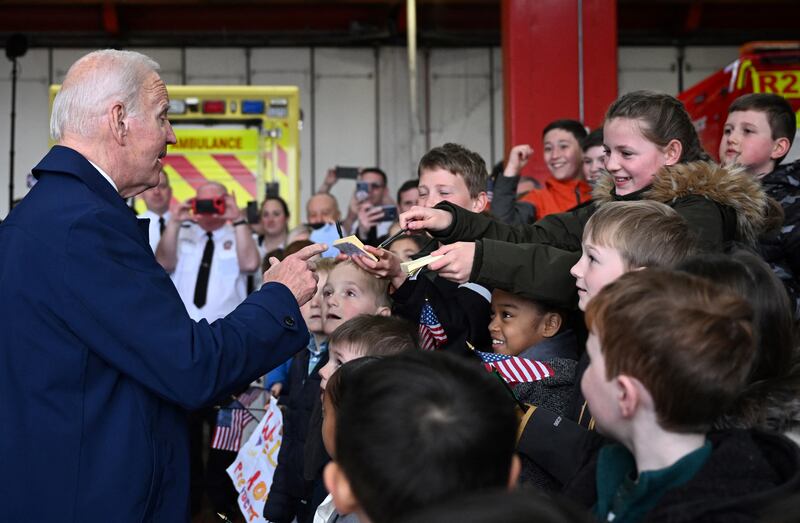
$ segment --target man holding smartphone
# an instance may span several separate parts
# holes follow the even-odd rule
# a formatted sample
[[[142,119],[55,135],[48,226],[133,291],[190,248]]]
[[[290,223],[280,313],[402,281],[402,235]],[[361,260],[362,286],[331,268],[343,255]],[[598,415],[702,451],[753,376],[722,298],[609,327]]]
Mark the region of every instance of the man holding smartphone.
[[[334,184],[340,179],[356,179],[356,187],[349,204],[347,217],[342,221],[343,229],[349,234],[354,234],[365,244],[376,246],[387,237],[392,223],[397,220],[397,208],[389,195],[386,172],[377,167],[370,167],[361,169],[353,167],[337,167],[333,169],[329,169],[323,182],[317,193],[329,193]]]
[[[233,198],[221,184],[211,182],[198,188],[196,198],[187,202],[173,204],[170,219],[167,224],[156,252],[156,259],[170,275],[192,319],[196,321],[205,319],[211,322],[228,314],[247,297],[246,278],[260,267],[260,256],[246,219]]]
[[[396,206],[384,206],[388,198],[387,177],[384,171],[377,167],[363,168],[358,178],[354,205],[351,204],[351,212],[355,211],[357,218],[352,227],[351,233],[356,235],[364,244],[376,246],[388,236],[388,232],[393,220],[386,217],[387,207],[394,207],[394,213],[396,217]],[[359,192],[359,183],[362,187]],[[391,219],[391,210],[389,210],[390,217]]]

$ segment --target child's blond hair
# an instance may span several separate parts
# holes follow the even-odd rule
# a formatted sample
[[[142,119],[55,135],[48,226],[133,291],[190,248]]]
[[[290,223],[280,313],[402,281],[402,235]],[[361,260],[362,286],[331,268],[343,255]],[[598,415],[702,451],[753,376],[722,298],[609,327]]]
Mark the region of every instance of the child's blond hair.
[[[640,267],[671,267],[694,253],[696,248],[695,238],[689,229],[688,224],[674,209],[662,203],[648,200],[643,201],[609,202],[601,205],[588,221],[583,231],[583,241],[617,250],[628,270]]]
[[[364,289],[368,292],[374,294],[376,307],[391,307],[391,303],[388,292],[388,280],[380,278],[374,276],[357,265],[352,260],[348,259],[337,263],[335,267],[344,266],[351,266],[355,268],[361,276]],[[332,267],[331,272],[334,272]]]

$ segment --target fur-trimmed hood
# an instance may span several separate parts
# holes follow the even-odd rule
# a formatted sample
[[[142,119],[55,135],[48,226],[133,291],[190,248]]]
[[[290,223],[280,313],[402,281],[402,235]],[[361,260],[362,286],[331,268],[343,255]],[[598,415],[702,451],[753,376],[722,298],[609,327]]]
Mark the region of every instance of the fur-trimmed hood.
[[[765,227],[769,206],[767,197],[759,181],[746,173],[742,167],[725,168],[712,162],[698,161],[662,167],[657,173],[651,186],[635,193],[621,197],[614,193],[613,179],[610,175],[602,176],[597,182],[593,191],[593,200],[598,203],[621,200],[649,199],[670,205],[680,198],[692,196],[701,196],[734,210],[736,214],[737,224],[737,239],[752,245]]]

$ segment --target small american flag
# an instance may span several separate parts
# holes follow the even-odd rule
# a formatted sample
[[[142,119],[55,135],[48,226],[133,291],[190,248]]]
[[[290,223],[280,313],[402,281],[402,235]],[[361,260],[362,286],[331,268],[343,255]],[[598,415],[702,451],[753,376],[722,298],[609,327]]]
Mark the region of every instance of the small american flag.
[[[447,342],[447,336],[434,311],[430,304],[426,301],[422,308],[419,323],[420,345],[423,350],[434,350],[440,347]]]
[[[554,370],[541,361],[500,354],[477,351],[474,351],[481,359],[488,370],[496,369],[507,383],[524,383],[538,381],[554,375]]]
[[[214,436],[211,445],[212,448],[237,452],[240,446],[242,433],[244,428],[250,421],[255,420],[254,416],[239,402],[235,401],[220,410],[217,416],[216,426]]]
[[[262,386],[256,386],[252,385],[244,392],[235,399],[240,402],[244,407],[248,407],[254,404],[257,400],[266,395],[266,389]]]

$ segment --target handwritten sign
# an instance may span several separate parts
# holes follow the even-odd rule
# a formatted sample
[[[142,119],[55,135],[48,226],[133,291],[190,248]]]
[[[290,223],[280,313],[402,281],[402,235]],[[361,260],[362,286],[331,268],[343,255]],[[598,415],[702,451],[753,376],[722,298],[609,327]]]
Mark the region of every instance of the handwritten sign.
[[[275,398],[270,397],[270,402],[263,417],[256,428],[247,441],[240,449],[236,458],[227,471],[238,493],[238,505],[247,522],[267,523],[262,515],[277,465],[278,453],[281,446],[283,418]]]

